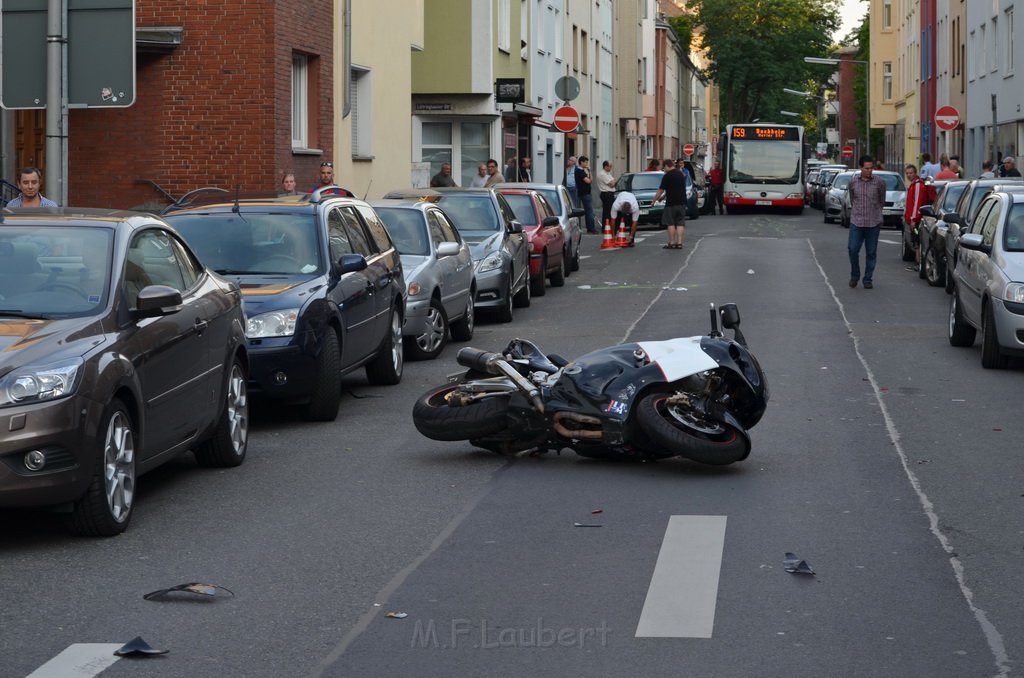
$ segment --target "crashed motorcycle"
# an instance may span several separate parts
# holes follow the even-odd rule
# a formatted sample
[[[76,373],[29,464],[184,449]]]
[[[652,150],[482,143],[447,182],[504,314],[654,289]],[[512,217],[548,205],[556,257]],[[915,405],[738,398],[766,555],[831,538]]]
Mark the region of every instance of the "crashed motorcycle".
[[[458,352],[457,362],[468,370],[420,396],[413,409],[414,425],[425,437],[441,441],[468,440],[472,445],[501,453],[558,451],[568,448],[585,457],[644,460],[680,456],[705,464],[723,465],[745,460],[751,449],[749,430],[761,420],[770,394],[764,373],[739,330],[740,316],[736,304],[710,305],[711,331],[707,335],[646,342],[627,343],[594,351],[569,362],[555,354],[547,355],[533,342],[514,338],[501,354],[465,347]],[[722,330],[732,330],[731,340]]]

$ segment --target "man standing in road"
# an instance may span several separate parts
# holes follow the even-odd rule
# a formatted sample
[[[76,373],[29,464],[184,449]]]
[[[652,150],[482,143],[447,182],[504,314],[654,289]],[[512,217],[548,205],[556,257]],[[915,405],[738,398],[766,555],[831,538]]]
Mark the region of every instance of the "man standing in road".
[[[487,161],[487,170],[488,178],[485,184],[485,187],[489,187],[499,183],[504,183],[505,181],[504,177],[498,170],[498,164],[496,160],[492,158]]]
[[[1015,158],[1012,156],[1004,156],[1002,160],[1002,164],[1000,172],[1000,177],[1015,177],[1019,178],[1022,176],[1020,171],[1015,166]]]
[[[457,186],[451,174],[451,165],[448,163],[442,163],[440,171],[431,178],[430,183],[430,187],[455,187]]]
[[[611,211],[612,204],[615,199],[615,179],[612,173],[612,162],[605,160],[602,164],[602,168],[598,173],[597,177],[600,197],[602,206],[602,211],[601,224],[612,218]]]
[[[849,286],[855,289],[860,279],[859,257],[862,245],[866,250],[863,284],[865,289],[873,289],[872,279],[877,257],[877,246],[883,219],[882,209],[885,201],[886,185],[881,178],[873,175],[873,158],[867,154],[860,158],[860,174],[851,180],[847,188],[851,206],[848,248],[851,267]]]
[[[920,265],[920,246],[919,227],[921,219],[920,208],[926,204],[926,197],[927,193],[925,184],[918,175],[916,165],[908,164],[905,168],[905,174],[907,182],[906,202],[904,216],[904,227],[908,229],[911,237],[911,242],[914,250],[916,266],[906,268],[912,271],[918,270],[917,265]]]
[[[657,203],[665,196],[665,206],[662,216],[661,224],[667,228],[667,244],[662,247],[666,249],[682,249],[685,235],[685,221],[687,208],[686,177],[682,168],[685,159],[679,159],[677,167],[668,169],[663,176],[653,201]]]
[[[575,180],[578,192],[585,215],[585,220],[587,233],[594,234],[598,233],[595,223],[592,205],[592,185],[593,179],[589,167],[589,158],[586,156],[579,156],[575,171]]]
[[[58,207],[57,203],[45,197],[40,193],[42,180],[40,170],[33,167],[25,167],[19,172],[18,187],[22,193],[7,203],[7,207],[12,208]]]
[[[615,197],[609,211],[611,219],[613,223],[613,230],[617,231],[619,220],[629,220],[630,224],[629,229],[629,240],[628,247],[634,247],[635,236],[637,228],[640,210],[638,202],[634,194],[628,191],[621,191]]]
[[[565,168],[565,173],[564,184],[569,192],[572,202],[573,209],[579,205],[579,199],[577,191],[575,170],[576,166],[576,160],[575,156],[570,156],[567,161]]]
[[[722,170],[720,162],[716,160],[714,163],[713,168],[709,173],[709,179],[711,187],[711,207],[709,214],[713,214],[717,213],[721,214],[725,214],[724,203],[724,171]]]

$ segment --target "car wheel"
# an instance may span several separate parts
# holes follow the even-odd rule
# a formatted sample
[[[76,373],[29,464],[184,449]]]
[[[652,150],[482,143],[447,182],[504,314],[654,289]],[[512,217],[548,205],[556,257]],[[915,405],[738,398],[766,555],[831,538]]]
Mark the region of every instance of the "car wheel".
[[[547,260],[546,253],[541,260],[540,269],[540,273],[535,277],[531,277],[530,282],[530,292],[531,296],[540,297],[544,296],[546,292],[545,286],[546,282]]]
[[[336,419],[339,409],[341,396],[340,387],[340,346],[337,334],[330,326],[325,332],[320,354],[317,358],[315,371],[316,379],[310,397],[310,402],[304,407],[303,416],[308,421],[332,421]]]
[[[416,360],[434,359],[444,348],[448,335],[448,321],[440,301],[436,298],[432,298],[427,313],[426,331],[414,337],[407,337],[408,348],[411,359]]]
[[[531,290],[529,281],[528,279],[525,285],[513,296],[514,304],[517,308],[525,308],[530,306],[532,302],[531,299]]]
[[[945,282],[944,289],[947,294],[952,294],[954,290],[953,265],[952,267],[947,259],[944,278]]]
[[[71,513],[66,520],[69,531],[82,536],[112,536],[122,533],[128,526],[132,514],[136,486],[135,427],[127,408],[121,400],[115,398],[109,403],[99,426],[92,479],[84,495],[75,502]]]
[[[471,289],[464,314],[461,318],[450,325],[450,329],[453,340],[458,341],[468,341],[472,339],[475,327],[475,320],[474,301],[476,293],[475,289]]]
[[[571,248],[571,244],[567,241],[565,247],[563,251],[563,268],[565,278],[570,277],[572,270],[570,248]]]
[[[375,385],[392,385],[397,384],[401,381],[404,360],[402,334],[402,317],[400,311],[396,308],[392,308],[390,323],[390,330],[385,338],[376,358],[367,365],[365,369],[369,382]]]
[[[550,275],[549,279],[552,287],[561,287],[565,285],[565,280],[568,275],[568,258],[563,254],[558,271]]]
[[[991,301],[986,306],[983,319],[982,360],[982,366],[987,369],[1005,369],[1008,364],[1008,357],[1002,353],[999,343]]]
[[[967,323],[962,316],[958,299],[958,294],[955,289],[951,297],[948,326],[948,336],[949,342],[952,346],[961,347],[969,347],[973,345],[976,336],[976,332],[975,328]]]
[[[225,387],[225,401],[212,436],[194,449],[194,455],[198,464],[205,467],[234,467],[242,464],[246,456],[249,418],[249,406],[247,392],[247,375],[240,358],[236,357],[233,361]]]
[[[572,271],[576,271],[580,270],[580,251],[579,253],[580,244],[578,243],[576,247],[575,251],[571,258],[570,267]]]
[[[823,222],[827,224],[832,223],[833,220],[828,214],[825,210],[823,218]]]

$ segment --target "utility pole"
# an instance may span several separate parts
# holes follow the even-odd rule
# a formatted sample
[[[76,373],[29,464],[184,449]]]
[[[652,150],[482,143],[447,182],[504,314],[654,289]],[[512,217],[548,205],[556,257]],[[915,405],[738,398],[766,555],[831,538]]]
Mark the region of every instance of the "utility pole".
[[[992,93],[991,98],[992,128],[990,139],[990,158],[994,165],[998,167],[1000,159],[996,157],[997,147],[996,137],[997,135],[997,95]]]
[[[65,146],[66,138],[66,118],[67,106],[64,63],[66,41],[66,16],[64,0],[48,0],[47,23],[47,100],[45,120],[46,149],[46,190],[59,205],[67,205],[66,166]]]

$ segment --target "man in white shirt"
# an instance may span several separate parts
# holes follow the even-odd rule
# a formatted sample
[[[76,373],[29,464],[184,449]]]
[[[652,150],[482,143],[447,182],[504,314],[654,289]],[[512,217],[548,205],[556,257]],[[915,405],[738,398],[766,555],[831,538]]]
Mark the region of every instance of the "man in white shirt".
[[[478,174],[472,178],[470,186],[476,188],[481,188],[485,186],[489,178],[486,164],[480,164],[478,167]]]
[[[606,160],[602,162],[602,167],[597,176],[598,184],[602,206],[601,224],[612,218],[611,213],[611,207],[614,200],[615,180],[612,174],[612,163]]]
[[[630,221],[629,234],[629,242],[628,247],[634,247],[635,234],[637,229],[638,222],[637,221],[640,210],[638,202],[634,194],[628,191],[620,191],[614,198],[609,211],[611,219],[613,223],[613,228],[617,233],[619,219]]]

